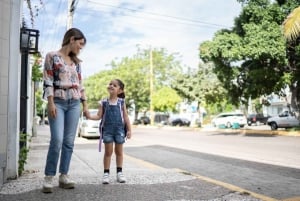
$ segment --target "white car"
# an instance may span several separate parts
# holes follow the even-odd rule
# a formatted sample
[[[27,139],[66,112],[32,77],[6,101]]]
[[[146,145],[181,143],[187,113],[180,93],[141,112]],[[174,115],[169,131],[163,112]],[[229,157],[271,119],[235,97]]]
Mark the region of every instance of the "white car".
[[[267,120],[267,124],[271,127],[271,130],[276,130],[279,128],[290,128],[300,126],[300,122],[294,114],[288,111],[283,111],[283,112],[276,116],[272,117]]]
[[[99,132],[99,128],[100,122],[102,120],[97,121],[93,120],[88,120],[84,117],[86,116],[81,115],[80,119],[79,120],[78,133],[78,137],[82,137],[91,138],[98,137],[100,136]],[[97,109],[89,109],[89,111],[91,115],[95,115],[98,111]]]
[[[222,113],[213,118],[211,122],[214,127],[220,126],[223,125],[228,128],[231,128],[235,123],[240,125],[238,126],[240,127],[244,127],[247,123],[247,119],[245,115],[241,113],[231,112],[227,113]]]

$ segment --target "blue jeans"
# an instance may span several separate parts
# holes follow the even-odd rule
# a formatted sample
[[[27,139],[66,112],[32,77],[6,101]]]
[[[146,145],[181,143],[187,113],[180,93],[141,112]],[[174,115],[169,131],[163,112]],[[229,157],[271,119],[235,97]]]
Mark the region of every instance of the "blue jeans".
[[[80,100],[76,100],[72,99],[66,100],[54,98],[54,102],[56,107],[57,116],[54,118],[49,117],[49,121],[51,136],[47,157],[45,171],[45,176],[52,176],[56,175],[58,160],[60,155],[60,161],[59,172],[62,174],[67,174],[69,170],[70,162],[73,151],[74,143],[75,138],[80,114]]]

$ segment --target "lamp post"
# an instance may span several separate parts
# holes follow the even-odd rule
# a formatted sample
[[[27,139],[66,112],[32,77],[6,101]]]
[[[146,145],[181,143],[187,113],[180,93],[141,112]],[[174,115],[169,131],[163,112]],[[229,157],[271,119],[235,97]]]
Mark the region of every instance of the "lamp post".
[[[29,54],[39,53],[38,52],[38,44],[39,30],[29,29],[22,27],[20,30],[20,50],[22,55],[21,58],[21,77],[20,104],[20,132],[24,134],[28,133],[27,132],[27,101],[29,97],[28,96],[28,58]],[[20,148],[21,148],[26,145],[26,140],[24,140],[25,142],[20,142]]]

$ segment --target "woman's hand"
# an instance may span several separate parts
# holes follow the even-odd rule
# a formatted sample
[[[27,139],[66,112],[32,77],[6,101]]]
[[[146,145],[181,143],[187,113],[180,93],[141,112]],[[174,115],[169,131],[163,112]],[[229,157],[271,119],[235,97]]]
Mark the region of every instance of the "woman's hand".
[[[83,115],[87,118],[85,119],[90,119],[90,114],[88,110],[83,110]]]
[[[52,118],[56,118],[57,113],[56,112],[56,107],[54,103],[52,102],[48,102],[48,116],[50,116]]]

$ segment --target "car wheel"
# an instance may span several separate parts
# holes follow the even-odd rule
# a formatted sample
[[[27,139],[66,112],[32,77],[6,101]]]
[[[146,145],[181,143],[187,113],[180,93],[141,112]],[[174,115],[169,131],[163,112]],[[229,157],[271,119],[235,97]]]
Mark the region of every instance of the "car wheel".
[[[270,124],[271,130],[277,130],[277,128],[278,128],[276,123],[274,122],[273,122]]]

